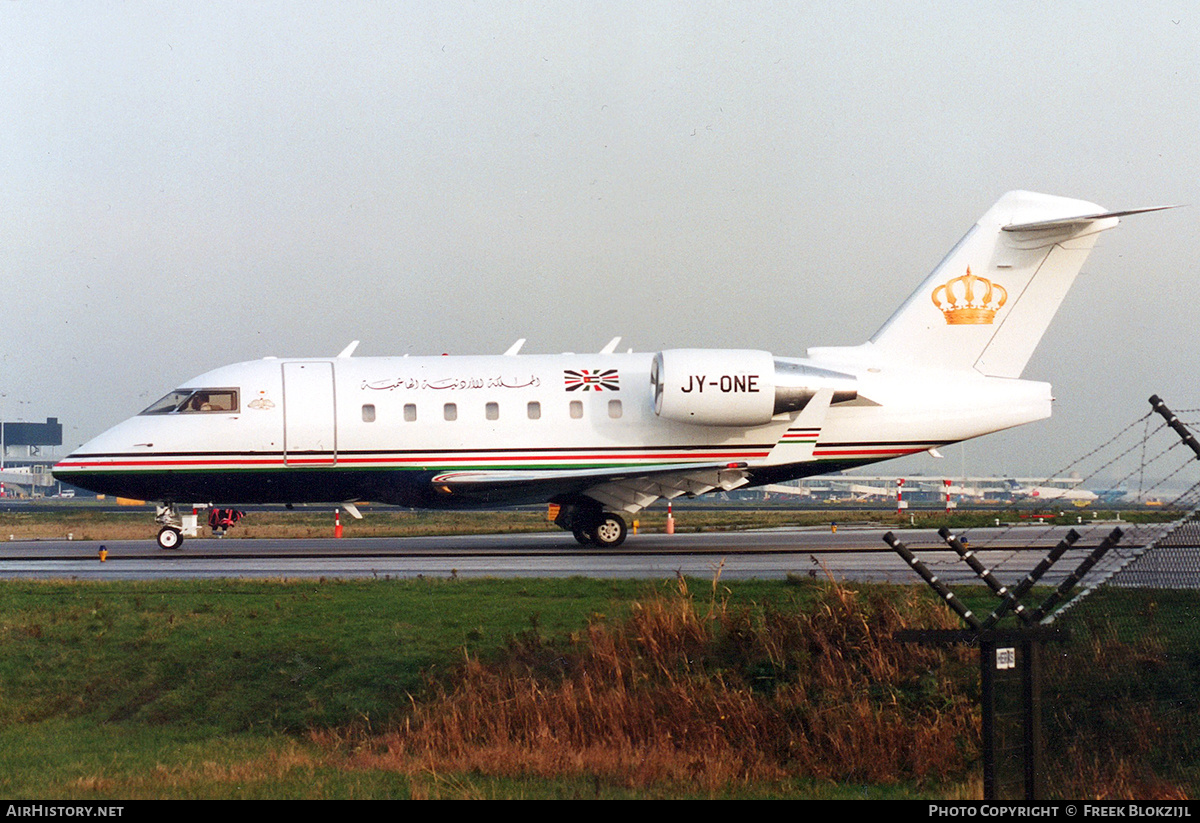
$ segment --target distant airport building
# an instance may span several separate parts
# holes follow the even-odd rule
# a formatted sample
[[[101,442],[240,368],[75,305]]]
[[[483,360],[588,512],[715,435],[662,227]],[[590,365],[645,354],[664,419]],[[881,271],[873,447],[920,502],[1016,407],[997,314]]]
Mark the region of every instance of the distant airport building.
[[[46,423],[34,423],[22,421],[0,421],[0,495],[7,497],[35,497],[50,496],[62,493],[61,485],[53,477],[50,470],[54,460],[42,455],[42,448],[61,446],[63,441],[62,425],[57,418],[47,418]]]

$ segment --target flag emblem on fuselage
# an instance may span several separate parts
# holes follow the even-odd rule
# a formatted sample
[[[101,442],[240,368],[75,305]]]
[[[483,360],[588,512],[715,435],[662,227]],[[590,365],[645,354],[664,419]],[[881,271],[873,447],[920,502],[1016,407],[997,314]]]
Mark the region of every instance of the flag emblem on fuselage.
[[[619,377],[617,369],[594,370],[581,369],[579,370],[564,370],[565,387],[567,391],[619,391]]]

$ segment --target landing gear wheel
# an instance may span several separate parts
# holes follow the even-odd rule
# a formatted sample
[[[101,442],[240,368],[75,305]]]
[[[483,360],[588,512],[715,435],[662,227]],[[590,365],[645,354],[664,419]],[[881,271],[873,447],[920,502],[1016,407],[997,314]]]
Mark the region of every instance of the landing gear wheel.
[[[180,547],[183,541],[180,530],[169,526],[165,526],[158,532],[157,539],[158,545],[163,549],[176,549]]]
[[[591,545],[594,541],[591,533],[587,529],[577,528],[572,531],[574,538],[582,545]]]
[[[604,514],[599,522],[590,532],[593,543],[604,548],[616,548],[623,543],[627,535],[627,525],[620,516],[613,514]]]

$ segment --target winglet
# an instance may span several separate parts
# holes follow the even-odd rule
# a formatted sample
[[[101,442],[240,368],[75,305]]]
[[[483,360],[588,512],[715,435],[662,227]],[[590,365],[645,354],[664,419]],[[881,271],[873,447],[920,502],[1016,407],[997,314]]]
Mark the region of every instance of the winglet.
[[[612,354],[621,340],[621,337],[615,337],[601,350],[600,354]]]
[[[337,356],[338,359],[348,358],[351,357],[354,351],[359,344],[358,340],[353,341],[340,352]]]
[[[516,341],[505,353],[506,356],[516,356],[526,341],[525,337]]]

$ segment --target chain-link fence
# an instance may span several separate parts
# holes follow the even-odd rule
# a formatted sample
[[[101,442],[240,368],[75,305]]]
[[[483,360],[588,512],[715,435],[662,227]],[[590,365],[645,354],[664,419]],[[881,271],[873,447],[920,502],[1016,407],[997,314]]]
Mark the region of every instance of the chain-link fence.
[[[1060,639],[1044,646],[1041,685],[1042,755],[1040,789],[1049,798],[1179,799],[1200,797],[1200,483],[1161,503],[1183,516],[1171,523],[1127,523],[1122,541],[1081,584],[1083,590],[1048,620],[1061,631]],[[1104,464],[1110,469],[1122,459],[1132,465],[1118,477],[1141,503],[1162,499],[1162,490],[1200,473],[1196,442],[1184,417],[1196,410],[1173,414],[1153,397],[1154,411],[1125,431],[1135,437]]]
[[[1150,799],[1200,796],[1200,520],[1195,510],[1153,542],[1130,553],[1125,562],[1057,615],[1054,623],[1064,630],[1065,639],[1047,649],[1043,683],[1044,762],[1047,778],[1042,784],[1052,796]]]
[[[1104,512],[1056,512],[1057,526],[1016,511],[1006,526],[972,530],[970,541],[940,533],[956,553],[927,569],[902,546],[892,546],[957,610],[967,627],[960,635],[980,648],[985,760],[984,791],[994,799],[1175,799],[1200,797],[1200,481],[1200,444],[1191,433],[1200,409],[1173,413],[1157,398],[1151,398],[1152,411],[1053,476],[1071,476],[1099,494]],[[953,596],[949,582],[952,563],[989,586],[991,596],[985,611],[973,613]],[[1029,557],[1040,555],[1058,542],[1034,568]],[[1062,525],[1064,518],[1077,524],[1069,531]]]

